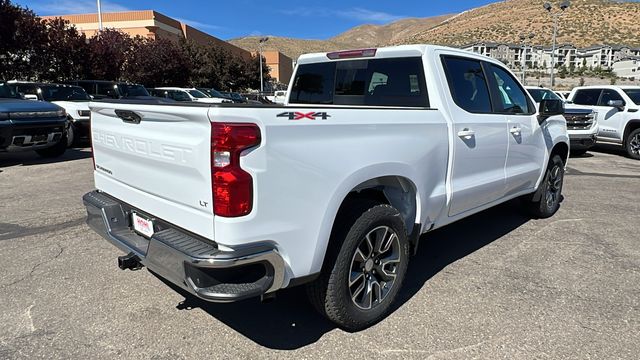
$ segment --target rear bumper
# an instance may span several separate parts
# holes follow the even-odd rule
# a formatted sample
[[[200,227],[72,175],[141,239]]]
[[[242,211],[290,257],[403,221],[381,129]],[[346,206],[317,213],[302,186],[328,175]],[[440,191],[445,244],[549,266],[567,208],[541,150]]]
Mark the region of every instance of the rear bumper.
[[[95,231],[124,252],[136,255],[142,265],[163,278],[202,299],[214,302],[230,302],[274,292],[283,286],[285,269],[284,261],[273,245],[266,243],[255,244],[232,251],[219,250],[216,243],[196,236],[152,216],[156,232],[148,239],[132,231],[130,227],[131,212],[145,213],[102,192],[94,191],[83,195],[83,201],[87,211],[87,224]]]
[[[595,145],[597,139],[595,134],[569,134],[570,140],[570,146],[571,150],[585,150],[590,148]]]

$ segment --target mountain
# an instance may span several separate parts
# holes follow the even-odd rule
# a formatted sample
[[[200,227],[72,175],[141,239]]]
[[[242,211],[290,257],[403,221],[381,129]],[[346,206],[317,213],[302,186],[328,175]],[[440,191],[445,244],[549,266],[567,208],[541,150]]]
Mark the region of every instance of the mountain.
[[[335,42],[347,44],[352,44],[357,47],[380,46],[403,40],[420,32],[428,30],[441,23],[454,15],[444,15],[435,17],[421,18],[409,18],[400,20],[384,25],[372,25],[368,24],[355,27],[332,38],[330,40]]]
[[[391,43],[396,44],[419,43],[432,43],[457,46],[479,41],[486,41],[519,43],[520,34],[535,33],[532,44],[541,45],[550,45],[552,41],[552,15],[543,9],[544,0],[506,0],[470,10],[449,18],[433,28],[420,31]],[[571,43],[579,47],[601,44],[623,44],[633,46],[640,46],[640,3],[628,1],[586,0],[573,0],[571,6],[559,17],[558,43]],[[552,1],[554,12],[560,11],[559,6],[560,1]]]
[[[273,36],[269,36],[269,40],[264,46],[264,50],[277,50],[294,59],[303,53],[316,52],[325,52],[343,49],[349,49],[388,45],[396,41],[400,41],[421,31],[430,29],[452,15],[444,15],[427,18],[409,18],[400,20],[384,25],[374,25],[368,24],[355,27],[332,38],[325,40],[312,40]],[[258,40],[263,36],[251,36],[229,40],[233,44],[250,51],[258,51]]]
[[[303,53],[328,51],[400,44],[423,43],[457,46],[482,41],[518,43],[520,35],[534,33],[535,37],[529,43],[535,45],[551,45],[553,23],[551,14],[543,9],[544,0],[505,0],[469,10],[456,15],[447,15],[424,18],[407,18],[384,25],[360,25],[327,40],[308,40],[271,36],[264,49],[275,49],[294,59]],[[558,43],[570,43],[580,47],[605,44],[640,46],[640,2],[630,1],[596,0],[573,0],[570,7],[559,17]],[[230,42],[245,49],[256,51],[259,37],[245,37],[232,40]],[[560,11],[559,6],[560,0],[550,0],[554,12]]]

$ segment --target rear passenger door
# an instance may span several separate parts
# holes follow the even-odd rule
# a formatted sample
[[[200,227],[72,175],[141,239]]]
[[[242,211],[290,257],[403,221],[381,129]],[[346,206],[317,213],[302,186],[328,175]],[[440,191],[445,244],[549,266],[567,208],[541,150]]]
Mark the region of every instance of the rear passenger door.
[[[534,188],[541,173],[541,165],[544,161],[546,146],[537,120],[534,102],[530,99],[527,93],[509,71],[500,66],[488,62],[484,64],[489,78],[490,91],[493,101],[493,112],[503,114],[508,128],[508,146],[505,166],[506,182],[506,196]]]
[[[449,216],[455,216],[500,199],[505,195],[505,167],[508,145],[508,135],[507,120],[503,114],[497,114],[493,111],[488,79],[481,61],[471,58],[443,55],[442,60],[450,93],[448,99],[453,125],[453,165],[451,178],[452,196],[449,211]]]

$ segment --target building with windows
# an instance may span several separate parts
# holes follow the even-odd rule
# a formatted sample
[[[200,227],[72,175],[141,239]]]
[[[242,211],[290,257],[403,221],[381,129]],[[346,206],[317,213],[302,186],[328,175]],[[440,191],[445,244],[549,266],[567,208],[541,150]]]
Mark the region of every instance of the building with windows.
[[[111,28],[119,30],[132,36],[141,36],[152,39],[163,38],[177,41],[184,38],[191,40],[202,45],[217,45],[236,55],[247,59],[251,57],[251,53],[230,43],[203,32],[185,23],[152,10],[114,12],[102,13],[103,28]],[[46,19],[61,18],[69,22],[88,37],[92,37],[98,32],[99,26],[97,13],[88,14],[81,14],[46,16],[41,18]]]
[[[262,52],[263,56],[269,69],[270,76],[276,81],[281,83],[288,84],[293,73],[293,61],[292,59],[276,50],[266,50]]]
[[[564,66],[577,68],[586,67],[612,69],[614,64],[618,61],[632,57],[640,57],[640,48],[635,48],[624,46],[603,45],[593,46],[586,48],[577,48],[571,44],[559,44],[553,52],[551,47],[532,46],[504,43],[480,42],[463,46],[462,49],[485,55],[501,61],[513,69],[520,68],[524,57],[527,68],[550,69],[554,56],[556,67]]]
[[[616,76],[626,78],[640,78],[640,57],[636,56],[625,58],[617,61],[613,64],[612,69],[616,75]]]
[[[197,29],[185,23],[153,10],[141,10],[139,11],[112,12],[102,13],[103,28],[110,28],[119,30],[132,36],[140,36],[152,39],[163,38],[178,41],[182,39],[188,39],[202,45],[218,45],[233,54],[249,60],[255,54]],[[293,63],[292,59],[275,50],[262,52],[270,69],[270,76],[277,81],[288,84],[293,71]],[[43,19],[61,18],[69,22],[88,37],[92,37],[98,32],[99,26],[98,17],[96,13],[82,14],[43,16]]]

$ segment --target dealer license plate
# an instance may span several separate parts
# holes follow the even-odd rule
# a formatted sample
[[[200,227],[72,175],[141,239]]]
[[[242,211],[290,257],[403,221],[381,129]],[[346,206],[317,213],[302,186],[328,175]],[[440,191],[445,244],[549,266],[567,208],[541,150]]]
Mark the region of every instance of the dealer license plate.
[[[148,238],[152,237],[154,233],[152,220],[143,217],[134,212],[132,215],[132,222],[134,230],[138,233]]]

